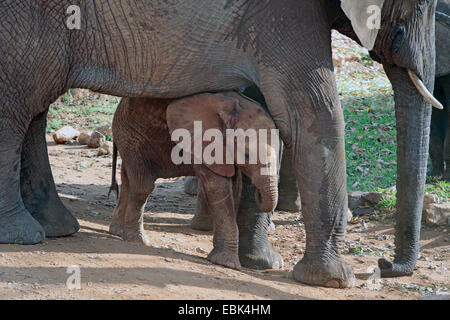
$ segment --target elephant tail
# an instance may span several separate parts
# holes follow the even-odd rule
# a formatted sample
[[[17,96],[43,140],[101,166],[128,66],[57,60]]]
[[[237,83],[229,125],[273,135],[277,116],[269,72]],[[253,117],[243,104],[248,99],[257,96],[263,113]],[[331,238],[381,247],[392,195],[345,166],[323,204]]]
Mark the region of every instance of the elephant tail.
[[[116,179],[117,160],[118,152],[117,147],[115,143],[113,143],[113,148],[112,167],[112,180],[110,188],[108,194],[108,200],[112,191],[115,191],[117,200],[119,197],[119,186]]]

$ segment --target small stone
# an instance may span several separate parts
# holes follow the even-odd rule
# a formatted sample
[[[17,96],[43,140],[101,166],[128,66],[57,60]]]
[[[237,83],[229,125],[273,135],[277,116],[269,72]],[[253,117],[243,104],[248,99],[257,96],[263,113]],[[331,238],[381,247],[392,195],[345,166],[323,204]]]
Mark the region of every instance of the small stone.
[[[94,131],[91,136],[89,140],[88,139],[88,144],[87,144],[89,148],[98,148],[103,145],[106,141],[106,137],[101,133],[97,131]]]
[[[428,205],[424,210],[425,220],[427,224],[427,225],[434,226],[444,225],[448,224],[450,216],[450,202],[446,202],[448,203],[439,203],[441,204],[436,203]]]
[[[83,145],[87,145],[92,133],[90,132],[81,132],[78,138],[78,140],[79,144]]]
[[[54,133],[53,136],[54,141],[58,144],[63,144],[68,143],[73,140],[77,138],[80,134],[80,132],[72,127],[68,126],[65,126]]]
[[[113,143],[109,141],[104,142],[98,151],[98,156],[100,156],[112,154],[113,150]]]
[[[203,254],[207,254],[207,253],[203,248],[199,247],[197,247],[196,250],[196,252]]]
[[[112,129],[110,124],[106,124],[108,125],[101,126],[96,128],[94,131],[96,131],[106,136],[109,136],[108,132],[109,133],[113,134],[112,133]]]

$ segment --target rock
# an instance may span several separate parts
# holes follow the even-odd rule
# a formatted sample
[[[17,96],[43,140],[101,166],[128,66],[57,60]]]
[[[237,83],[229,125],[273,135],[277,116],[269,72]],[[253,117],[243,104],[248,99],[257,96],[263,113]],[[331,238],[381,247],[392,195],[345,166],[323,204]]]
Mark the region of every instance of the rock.
[[[82,145],[87,145],[92,133],[90,132],[81,132],[78,138],[78,142]]]
[[[384,196],[380,193],[374,192],[367,192],[369,193],[364,193],[362,197],[363,197],[363,199],[372,204],[377,204],[382,200],[382,196]]]
[[[103,143],[99,149],[98,151],[98,155],[100,156],[112,154],[113,150],[113,143],[109,141]]]
[[[96,131],[106,136],[112,136],[112,130],[111,125],[107,124],[109,125],[105,125],[97,128],[93,131]],[[111,133],[111,135],[109,134],[107,133]]]
[[[359,191],[355,191],[357,192],[351,192],[348,196],[348,208],[350,209],[354,209],[360,207],[364,205],[362,197],[364,193]]]
[[[54,141],[58,144],[64,144],[69,142],[77,138],[80,134],[80,132],[72,127],[68,126],[65,126],[54,133],[53,136]]]
[[[365,192],[357,191],[355,192],[351,192],[348,196],[348,208],[353,210],[354,209],[362,208],[363,207],[372,206],[379,203],[382,199],[382,195],[381,193],[373,192]],[[363,210],[364,213],[368,210]]]
[[[90,137],[87,144],[89,148],[98,148],[103,145],[106,141],[106,136],[101,133],[97,131],[94,131]]]
[[[447,203],[439,203],[441,204],[436,203],[428,204],[426,207],[424,206],[423,214],[425,215],[425,220],[426,224],[431,226],[448,225],[449,220],[450,216],[450,202],[445,202]]]
[[[198,193],[198,179],[195,177],[189,177],[185,179],[184,189],[185,193],[189,194],[190,195],[197,195]]]
[[[434,194],[427,194],[423,196],[425,197],[424,198],[423,203],[424,207],[431,204],[438,203],[439,201],[438,196]]]
[[[374,212],[374,208],[370,207],[364,207],[360,208],[357,208],[353,210],[353,215],[356,216],[360,216],[370,214]]]

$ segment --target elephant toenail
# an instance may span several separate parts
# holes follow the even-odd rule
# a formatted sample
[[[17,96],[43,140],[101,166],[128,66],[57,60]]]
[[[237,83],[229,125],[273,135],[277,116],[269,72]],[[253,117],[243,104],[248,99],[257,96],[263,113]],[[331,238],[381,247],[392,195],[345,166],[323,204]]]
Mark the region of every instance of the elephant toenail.
[[[325,285],[326,287],[339,288],[340,288],[340,282],[337,280],[332,279],[334,280],[329,280]]]
[[[22,245],[24,242],[22,238],[17,238],[14,243],[17,244],[18,244]]]
[[[44,237],[42,233],[41,232],[37,232],[35,235],[34,239],[32,240],[36,243],[40,242],[42,241]]]

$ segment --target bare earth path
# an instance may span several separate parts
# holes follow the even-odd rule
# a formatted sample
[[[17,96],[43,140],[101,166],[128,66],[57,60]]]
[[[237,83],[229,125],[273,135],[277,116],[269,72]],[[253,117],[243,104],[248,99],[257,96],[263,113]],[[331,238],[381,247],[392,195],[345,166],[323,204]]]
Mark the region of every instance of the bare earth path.
[[[450,286],[450,236],[447,227],[436,228],[422,227],[421,256],[418,263],[418,268],[412,277],[377,281],[367,281],[369,267],[375,266],[379,255],[393,256],[393,223],[391,219],[382,219],[376,215],[354,220],[349,226],[344,258],[353,268],[358,278],[356,288],[343,290],[311,287],[297,283],[292,278],[291,273],[294,263],[300,259],[305,245],[305,233],[300,212],[296,214],[277,213],[274,218],[277,230],[270,237],[273,243],[281,252],[285,261],[285,269],[260,272],[250,270],[236,271],[211,264],[205,258],[212,247],[212,233],[190,230],[188,223],[195,209],[195,198],[183,193],[183,179],[160,180],[146,208],[145,227],[153,245],[149,247],[124,242],[107,232],[116,198],[106,199],[111,173],[111,157],[96,157],[96,151],[77,145],[55,145],[48,136],[50,157],[58,190],[65,204],[79,219],[81,230],[73,236],[59,239],[46,239],[44,243],[33,246],[0,245],[0,299],[416,299],[426,295],[448,293]],[[79,266],[81,273],[81,290],[69,290],[66,285],[68,277],[67,268],[74,265]]]

